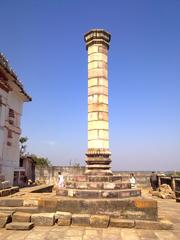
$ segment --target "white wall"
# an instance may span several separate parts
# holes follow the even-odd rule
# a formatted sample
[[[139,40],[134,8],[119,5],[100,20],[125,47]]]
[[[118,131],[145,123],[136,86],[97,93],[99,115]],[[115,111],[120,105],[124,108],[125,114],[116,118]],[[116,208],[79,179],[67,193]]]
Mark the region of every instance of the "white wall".
[[[22,113],[23,101],[17,93],[13,91],[7,93],[1,89],[0,90],[0,95],[3,100],[3,103],[7,105],[6,106],[1,104],[0,109],[0,154],[1,152],[0,159],[0,163],[2,166],[2,173],[5,177],[7,181],[8,179],[11,183],[13,183],[14,169],[15,168],[19,166],[19,139],[21,131],[20,128],[20,117]],[[12,125],[8,122],[9,116],[9,109],[13,109],[15,113],[14,124]],[[8,138],[8,130],[12,130],[12,138]],[[7,144],[8,141],[11,145],[9,147]]]

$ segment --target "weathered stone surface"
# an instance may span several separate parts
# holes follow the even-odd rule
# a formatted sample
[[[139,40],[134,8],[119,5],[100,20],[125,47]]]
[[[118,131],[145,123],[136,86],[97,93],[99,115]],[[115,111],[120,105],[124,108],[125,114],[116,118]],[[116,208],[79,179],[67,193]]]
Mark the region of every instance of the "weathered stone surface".
[[[7,224],[6,227],[7,230],[29,230],[33,228],[34,224],[30,222],[14,222]]]
[[[4,197],[10,195],[11,191],[10,193],[10,189],[5,189],[1,190],[1,196]]]
[[[139,220],[135,220],[135,228],[140,229],[144,229],[159,230],[168,230],[173,229],[173,224],[169,221],[165,220],[157,221],[149,221]]]
[[[0,199],[0,206],[12,207],[16,207],[23,206],[23,200],[21,199],[3,198],[4,199]]]
[[[50,199],[42,198],[38,200],[38,205],[39,209],[44,211],[51,212],[55,212],[56,210],[57,204],[57,200],[55,199]]]
[[[27,207],[38,206],[38,200],[30,199],[24,199],[23,206]]]
[[[3,181],[2,183],[1,181],[2,189],[10,188],[11,186],[9,181]]]
[[[125,219],[115,218],[110,218],[110,225],[108,226],[113,227],[128,228],[132,228],[136,225],[135,224],[134,220]]]
[[[67,226],[71,224],[72,214],[68,212],[63,212],[57,211],[55,214],[55,220],[57,220],[57,224],[60,226]]]
[[[92,215],[90,218],[90,224],[92,227],[107,228],[109,224],[110,217],[107,215]]]
[[[172,230],[174,227],[172,222],[168,220],[160,220],[161,229],[164,230]]]
[[[91,214],[96,215],[101,214],[105,214],[118,217],[121,216],[122,218],[131,219],[137,219],[156,220],[157,218],[157,202],[153,200],[145,199],[141,198],[133,199],[113,199],[115,198],[109,199],[85,199],[67,198],[69,199],[63,198],[65,199],[61,198],[58,201],[57,206],[57,210],[60,211],[64,211],[73,213],[84,214]]]
[[[12,221],[15,222],[30,222],[31,220],[31,214],[29,213],[19,212],[15,212],[12,217]]]
[[[42,226],[50,226],[54,225],[55,221],[55,217],[54,213],[39,213],[35,214],[32,214],[31,219],[31,223],[32,221],[35,225]]]
[[[103,186],[105,190],[106,189],[115,189],[115,185],[116,187],[115,183],[109,182],[105,182]]]
[[[13,194],[17,192],[19,192],[19,187],[17,186],[13,186],[15,187],[11,187],[10,190],[11,194]]]
[[[12,218],[11,219],[11,214],[7,213],[0,213],[0,228],[4,228],[7,223],[11,222]]]
[[[72,225],[85,226],[89,226],[90,224],[90,215],[88,214],[73,214],[72,217]]]

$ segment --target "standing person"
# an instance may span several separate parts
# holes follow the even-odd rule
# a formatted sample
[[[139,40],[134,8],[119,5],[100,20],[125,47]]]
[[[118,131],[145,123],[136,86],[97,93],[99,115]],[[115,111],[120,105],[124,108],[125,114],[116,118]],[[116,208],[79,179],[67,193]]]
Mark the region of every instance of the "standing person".
[[[61,172],[58,172],[58,186],[59,188],[63,188],[64,186],[64,178],[62,174],[61,176]]]
[[[136,186],[136,179],[133,173],[131,173],[130,176],[129,183],[130,181],[131,188],[135,188]]]
[[[155,172],[152,172],[151,177],[150,175],[150,180],[151,186],[154,192],[155,190],[156,192],[158,181],[157,180],[157,176]]]

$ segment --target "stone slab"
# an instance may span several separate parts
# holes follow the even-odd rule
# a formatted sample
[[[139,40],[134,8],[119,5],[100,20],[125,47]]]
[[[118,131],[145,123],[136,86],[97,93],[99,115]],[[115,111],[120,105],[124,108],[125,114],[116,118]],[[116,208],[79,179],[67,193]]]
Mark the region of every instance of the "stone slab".
[[[123,199],[85,199],[65,198],[61,197],[58,201],[57,206],[57,211],[63,211],[70,212],[73,214],[78,214],[109,215],[113,217],[119,217],[127,219],[134,219],[153,220],[157,220],[157,202],[158,201],[141,198]]]
[[[5,227],[7,223],[11,222],[12,218],[11,219],[11,214],[7,213],[0,213],[0,228],[4,228]]]
[[[134,228],[135,224],[134,220],[127,219],[113,218],[113,216],[110,220],[110,225],[108,226],[113,227],[128,228]]]
[[[69,226],[71,224],[72,214],[68,212],[63,212],[57,211],[55,214],[55,220],[57,220],[58,227],[59,226]]]
[[[94,198],[122,198],[137,197],[141,196],[141,190],[139,189],[112,189],[107,190],[89,189],[64,189],[62,190],[57,188],[56,195],[61,196],[69,196],[79,198],[87,198],[85,199]],[[114,183],[111,183],[111,187],[113,184]],[[109,182],[109,186],[110,188],[110,184]]]
[[[33,228],[34,226],[34,224],[30,222],[13,222],[6,225],[6,227],[7,230],[29,230]]]
[[[55,221],[55,214],[53,213],[39,213],[35,214],[32,214],[31,217],[31,223],[32,221],[35,225],[40,226],[50,226],[54,225]]]
[[[18,199],[6,198],[2,198],[4,199],[0,199],[0,206],[11,207],[16,207],[23,206],[23,199]]]
[[[56,199],[52,199],[40,198],[42,199],[38,199],[38,207],[40,211],[45,209],[47,213],[48,212],[56,212],[57,210],[57,201]]]
[[[144,229],[159,230],[169,230],[173,229],[173,225],[170,221],[166,220],[156,221],[147,221],[139,220],[135,220],[135,228],[140,229]]]
[[[72,217],[72,225],[85,226],[89,226],[90,224],[90,215],[88,214],[73,214]]]
[[[21,206],[23,207],[19,206],[21,207],[0,207],[0,212],[9,212],[9,211],[13,212],[17,211],[22,212],[34,213],[38,213],[39,211],[38,207],[25,207]]]
[[[15,222],[30,222],[31,220],[31,214],[29,213],[19,212],[15,212],[12,217],[12,221]]]
[[[103,228],[107,228],[109,224],[110,218],[108,215],[93,215],[91,216],[90,217],[90,226],[93,227]]]

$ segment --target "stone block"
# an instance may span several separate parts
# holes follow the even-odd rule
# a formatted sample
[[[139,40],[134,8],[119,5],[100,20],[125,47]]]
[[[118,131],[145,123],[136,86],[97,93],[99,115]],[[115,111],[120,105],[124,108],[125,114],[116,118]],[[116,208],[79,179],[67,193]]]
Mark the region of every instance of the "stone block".
[[[164,230],[170,230],[174,229],[173,223],[171,221],[163,219],[164,220],[160,220],[161,229]]]
[[[56,195],[63,196],[67,196],[68,194],[68,193],[67,189],[63,189],[57,188],[56,193]]]
[[[15,187],[11,187],[10,190],[10,194],[15,194],[13,193],[19,192],[19,187],[17,186],[13,186]]]
[[[107,140],[103,140],[97,139],[99,140],[88,140],[88,148],[98,148],[96,149],[103,148],[108,149],[109,147],[109,141]]]
[[[107,191],[102,191],[102,197],[105,198],[117,198],[118,196],[118,192],[116,191],[111,190],[113,191],[108,190],[110,191],[105,190]]]
[[[107,228],[109,224],[110,217],[107,215],[92,215],[90,218],[90,225],[93,227],[103,228]]]
[[[158,230],[169,230],[173,229],[173,224],[169,221],[165,220],[157,221],[153,221],[139,220],[135,220],[135,228],[140,229]]]
[[[11,187],[11,185],[9,181],[4,181],[2,182],[1,182],[3,190],[4,189],[6,189]]]
[[[34,224],[30,222],[13,222],[6,225],[6,227],[7,230],[29,230],[33,228],[34,226]]]
[[[57,211],[55,214],[55,220],[57,220],[57,224],[60,226],[69,226],[71,224],[72,214],[68,212],[63,212]]]
[[[0,228],[4,228],[5,227],[7,223],[11,222],[12,218],[11,219],[11,214],[7,213],[0,213]]]
[[[98,103],[101,103],[108,104],[108,96],[103,94],[99,94]],[[107,119],[102,119],[105,120]]]
[[[38,200],[32,199],[24,199],[23,206],[28,207],[38,206]]]
[[[88,96],[97,94],[98,95],[103,95],[107,96],[108,94],[108,88],[103,85],[99,85],[97,86],[93,86],[88,88]]]
[[[12,221],[15,222],[30,222],[31,220],[31,214],[29,213],[19,212],[15,212],[12,217]]]
[[[69,197],[73,197],[74,195],[74,190],[73,189],[69,189],[67,194]]]
[[[18,207],[23,206],[23,200],[21,199],[17,199],[7,198],[3,198],[5,199],[0,199],[0,206],[9,207]]]
[[[88,113],[91,112],[108,112],[108,105],[103,103],[91,103],[93,104],[88,104]]]
[[[92,45],[88,47],[88,54],[97,53],[99,49],[98,50],[98,46]]]
[[[99,84],[99,85],[103,86],[108,87],[108,80],[105,78],[100,78],[102,77],[98,78]]]
[[[35,225],[40,226],[50,226],[54,225],[55,221],[55,217],[54,213],[39,213],[35,214],[32,214],[31,219],[31,223],[32,221]]]
[[[79,190],[75,189],[74,192],[74,196],[78,198],[88,198],[86,199],[91,198],[99,198],[99,197],[101,193],[99,191],[91,190]]]
[[[103,181],[102,183],[100,182],[88,182],[88,189],[102,189],[103,187]]]
[[[1,191],[1,196],[4,197],[10,195],[11,193],[10,189],[4,189],[2,190]]]
[[[90,224],[90,215],[88,214],[73,214],[72,217],[72,225],[85,226],[89,226]]]
[[[88,88],[93,86],[97,86],[98,84],[98,78],[91,78],[89,79],[88,80]]]
[[[110,225],[108,226],[113,227],[128,228],[132,228],[136,225],[135,224],[134,220],[125,219],[115,218],[111,217],[110,220]]]
[[[106,189],[115,189],[115,183],[106,182],[103,184],[103,188]]]
[[[85,182],[78,182],[80,183],[76,183],[76,188],[81,189],[87,189],[87,183]]]
[[[57,204],[57,200],[55,199],[48,199],[42,198],[44,199],[39,199],[38,202],[39,209],[44,211],[51,212],[55,212],[56,210]]]
[[[107,62],[107,55],[102,53],[91,53],[93,54],[88,54],[88,63],[94,61],[102,61]]]
[[[98,130],[89,130],[88,133],[88,140],[98,139]]]
[[[98,130],[98,134],[99,138],[107,140],[109,139],[109,134],[108,130],[100,130],[102,129]],[[113,189],[114,189],[111,185],[110,189]],[[111,188],[111,187],[112,187],[113,188]]]

